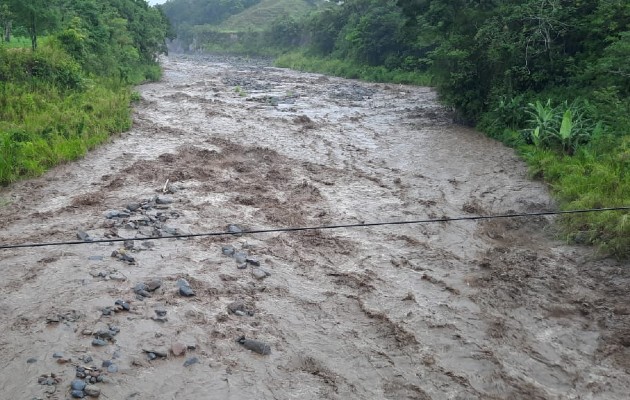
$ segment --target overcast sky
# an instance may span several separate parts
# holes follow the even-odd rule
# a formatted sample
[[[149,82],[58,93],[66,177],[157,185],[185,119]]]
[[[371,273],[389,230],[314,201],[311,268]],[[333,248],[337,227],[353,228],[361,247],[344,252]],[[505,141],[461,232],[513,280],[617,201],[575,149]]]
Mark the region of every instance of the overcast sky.
[[[148,0],[148,3],[151,5],[162,4],[166,2],[166,0]]]

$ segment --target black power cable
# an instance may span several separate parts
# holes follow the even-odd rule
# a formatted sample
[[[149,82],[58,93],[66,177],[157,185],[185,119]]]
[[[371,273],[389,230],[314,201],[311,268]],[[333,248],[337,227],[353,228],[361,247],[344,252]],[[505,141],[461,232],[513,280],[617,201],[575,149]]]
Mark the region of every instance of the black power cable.
[[[251,234],[306,231],[315,230],[324,230],[381,226],[404,225],[461,221],[470,221],[511,218],[543,216],[597,212],[630,210],[630,206],[617,207],[544,212],[504,214],[484,216],[464,216],[449,218],[382,222],[331,225],[304,227],[282,228],[249,230],[245,230],[237,233],[233,232],[214,232],[138,238],[124,239],[99,239],[88,241],[72,241],[18,244],[0,245],[0,250],[5,249],[28,248],[69,245],[82,245],[89,244],[122,242],[130,240],[133,241],[141,241],[180,238],[188,238],[232,235]]]

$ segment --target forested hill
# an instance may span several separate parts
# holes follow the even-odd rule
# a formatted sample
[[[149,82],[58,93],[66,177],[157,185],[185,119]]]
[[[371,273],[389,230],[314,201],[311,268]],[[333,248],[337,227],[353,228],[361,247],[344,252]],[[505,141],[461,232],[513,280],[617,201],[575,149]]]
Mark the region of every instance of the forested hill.
[[[177,36],[176,46],[177,50],[192,51],[219,51],[224,50],[245,52],[256,48],[269,50],[274,47],[265,36],[267,32],[293,24],[297,19],[301,18],[325,2],[324,0],[239,0],[235,1],[219,0],[169,0],[161,6],[170,21]],[[293,43],[297,32],[286,32],[281,33]]]
[[[151,7],[143,0],[0,0],[0,28],[3,36],[0,42],[0,184],[5,184],[26,176],[34,176],[59,163],[75,159],[105,140],[112,134],[126,130],[131,126],[129,105],[132,98],[131,85],[142,81],[159,79],[161,71],[156,57],[166,51],[165,40],[169,33],[169,23],[159,8]]]
[[[196,50],[229,51],[280,55],[276,62],[280,66],[370,80],[403,83],[430,83],[437,88],[443,102],[456,110],[459,121],[471,125],[514,147],[530,165],[532,176],[543,179],[552,187],[561,207],[567,209],[630,205],[630,30],[630,2],[622,0],[569,1],[565,0],[482,1],[457,0],[346,0],[342,2],[309,2],[311,11],[299,14],[279,13],[271,23],[263,25],[253,7],[213,25],[198,25],[186,30],[182,40]],[[610,212],[563,218],[565,239],[586,243],[597,243],[616,254],[630,255],[630,214]],[[174,11],[187,0],[171,0],[168,5]],[[173,21],[181,26],[200,22],[184,18]],[[239,19],[238,29],[227,29],[226,21]],[[291,0],[262,0],[277,3]]]

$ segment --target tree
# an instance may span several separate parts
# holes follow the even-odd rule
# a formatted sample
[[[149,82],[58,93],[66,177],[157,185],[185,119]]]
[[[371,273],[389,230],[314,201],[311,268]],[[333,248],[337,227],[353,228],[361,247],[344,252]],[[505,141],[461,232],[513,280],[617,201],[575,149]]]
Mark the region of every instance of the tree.
[[[0,3],[0,24],[3,28],[3,35],[4,41],[9,42],[11,39],[12,21],[13,15],[7,3]]]
[[[26,27],[30,37],[33,51],[36,51],[38,44],[38,38],[41,34],[58,26],[60,22],[58,16],[59,10],[56,6],[56,0],[9,0],[9,8],[13,11],[16,22]]]

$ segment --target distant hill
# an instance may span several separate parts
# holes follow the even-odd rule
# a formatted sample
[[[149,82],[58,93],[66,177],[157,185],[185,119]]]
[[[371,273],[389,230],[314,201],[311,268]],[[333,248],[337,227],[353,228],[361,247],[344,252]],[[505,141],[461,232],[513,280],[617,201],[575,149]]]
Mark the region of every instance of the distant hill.
[[[261,0],[259,3],[248,8],[237,14],[231,16],[218,26],[220,30],[228,32],[261,31],[270,26],[275,19],[281,16],[288,16],[295,17],[304,15],[316,8],[317,4],[323,1],[307,0]]]

